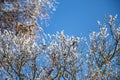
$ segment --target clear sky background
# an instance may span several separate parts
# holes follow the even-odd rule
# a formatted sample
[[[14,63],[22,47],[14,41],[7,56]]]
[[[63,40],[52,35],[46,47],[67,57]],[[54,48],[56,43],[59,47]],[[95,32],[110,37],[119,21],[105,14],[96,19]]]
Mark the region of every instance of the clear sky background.
[[[108,17],[110,15],[114,15],[118,14],[118,17],[117,22],[120,22],[120,0],[56,0],[60,3],[57,5],[57,9],[55,13],[54,11],[54,15],[53,13],[49,22],[49,26],[44,26],[43,28],[45,32],[45,33],[54,34],[58,31],[60,31],[64,30],[65,34],[79,36],[81,32],[82,33],[84,34],[82,35],[89,35],[90,32],[88,31],[94,31],[98,30],[97,20],[100,20],[102,23],[104,19],[104,15],[106,15]]]

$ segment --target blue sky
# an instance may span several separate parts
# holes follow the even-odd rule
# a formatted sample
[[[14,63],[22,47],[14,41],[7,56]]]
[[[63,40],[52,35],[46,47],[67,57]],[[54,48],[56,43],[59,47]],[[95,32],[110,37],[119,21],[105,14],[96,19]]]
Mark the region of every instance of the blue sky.
[[[43,27],[46,34],[47,33],[54,34],[58,31],[64,30],[65,34],[79,36],[81,32],[84,35],[89,35],[90,32],[88,31],[94,31],[98,30],[97,21],[97,20],[101,20],[99,21],[103,22],[103,19],[104,15],[109,16],[110,14],[113,15],[119,14],[118,15],[119,20],[118,18],[119,21],[120,19],[120,0],[56,0],[60,3],[57,5],[57,9],[55,13],[54,11],[54,15],[53,13],[49,22],[49,26],[46,27],[46,26]]]

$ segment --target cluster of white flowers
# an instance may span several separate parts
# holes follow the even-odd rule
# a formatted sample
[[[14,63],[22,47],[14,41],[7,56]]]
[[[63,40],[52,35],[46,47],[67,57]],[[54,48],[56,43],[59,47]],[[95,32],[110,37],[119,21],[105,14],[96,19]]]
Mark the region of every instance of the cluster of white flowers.
[[[120,28],[119,26],[116,30],[118,31],[116,32],[119,40],[120,38]]]
[[[18,69],[20,68],[16,66],[19,64],[19,66],[22,65],[18,63],[25,63],[23,64],[28,66],[29,67],[23,66],[21,68],[23,71],[27,69],[28,67],[30,68],[35,67],[30,64],[32,64],[31,61],[36,61],[37,57],[39,56],[36,56],[44,52],[43,47],[44,44],[45,46],[45,43],[43,39],[42,44],[39,44],[34,40],[29,37],[30,38],[27,38],[23,36],[17,36],[10,31],[4,30],[2,33],[0,30],[0,63],[1,61],[0,65],[0,67],[2,63],[2,66],[1,71],[6,72],[4,71],[8,68],[5,67],[14,68],[15,68],[17,72],[17,68]],[[37,64],[36,65],[40,63],[40,59]],[[10,66],[11,64],[12,66],[12,67]],[[25,73],[28,74],[28,72]],[[33,75],[32,72],[31,75]],[[7,61],[9,60],[10,62]],[[42,66],[37,66],[40,67]],[[12,71],[11,74],[13,73]],[[9,73],[9,70],[8,71]]]
[[[76,51],[77,48],[79,44],[80,40],[80,38],[78,37],[75,38],[74,36],[70,37],[65,35],[64,34],[63,30],[60,34],[58,31],[55,37],[54,35],[54,39],[50,42],[49,50],[56,50],[60,52],[61,53],[65,51],[66,54],[69,50],[70,47],[70,51]],[[70,52],[69,51],[69,53],[70,53]]]
[[[78,50],[80,42],[80,38],[79,37],[75,37],[73,36],[69,37],[69,36],[64,34],[64,31],[60,31],[62,32],[57,32],[57,33],[56,35],[52,35],[48,34],[49,39],[47,39],[51,42],[48,42],[47,51],[46,53],[48,54],[50,59],[51,59],[52,63],[51,66],[55,65],[54,66],[55,72],[54,70],[52,75],[55,76],[57,71],[60,72],[58,71],[62,71],[65,69],[63,68],[62,67],[63,66],[65,66],[66,69],[71,70],[73,67],[71,67],[74,63],[78,64],[79,63],[80,55],[78,51],[79,49]],[[58,67],[60,67],[61,65],[61,68],[63,69],[58,70]],[[77,65],[73,66],[77,68],[76,69],[76,71],[78,67],[75,66],[79,66]],[[66,72],[65,70],[64,72]],[[68,71],[70,72],[72,71]]]
[[[96,40],[97,40],[98,36],[99,36],[96,32],[92,32],[89,36],[90,37],[90,41],[93,42]]]
[[[114,23],[117,17],[117,15],[115,16],[110,15],[109,18],[110,18],[109,21],[110,27],[114,27],[115,26]]]
[[[47,21],[50,17],[51,12],[55,11],[55,4],[58,3],[54,0],[20,0],[18,1],[14,0],[10,1],[6,0],[2,0],[4,1],[0,3],[0,18],[1,16],[0,22],[0,26],[1,24],[0,28],[4,29],[11,30],[15,33],[17,34],[19,33],[28,32],[28,31],[33,33],[32,34],[35,34],[35,32],[36,31],[38,30],[42,32],[43,31],[41,25],[40,27],[40,22],[39,24],[38,20],[42,22],[45,21]],[[32,33],[27,33],[30,35]],[[33,32],[31,31],[34,31],[34,32]]]
[[[120,27],[118,27],[117,30],[117,34],[120,35]]]
[[[33,52],[31,51],[34,51],[33,53],[40,53],[33,50],[37,49],[36,48],[39,50],[40,50],[39,46],[38,45],[35,41],[36,40],[32,40],[30,37],[26,39],[26,37],[20,36],[22,37],[18,36],[17,36],[10,31],[9,32],[6,30],[5,29],[4,33],[2,33],[0,32],[1,33],[0,36],[0,44],[1,44],[0,48],[2,49],[3,48],[4,49],[3,45],[4,46],[6,46],[6,50],[8,53],[9,51],[7,51],[8,48],[10,49],[8,50],[14,50],[15,49],[19,52],[23,51],[27,51],[29,55],[30,54]],[[6,44],[3,44],[4,43]]]
[[[110,35],[107,33],[107,28],[105,27],[101,27],[100,30],[100,37],[104,39],[108,37],[106,36]]]
[[[48,36],[47,40],[42,37],[42,38],[39,45],[37,41],[36,42],[36,38],[38,38],[37,34],[33,36],[32,38],[30,33],[30,36],[26,36],[27,33],[28,32],[24,31],[26,27],[30,26],[35,27],[35,29],[39,29],[42,33],[43,29],[40,26],[36,28],[39,25],[38,24],[37,20],[39,16],[41,20],[48,18],[49,18],[49,12],[48,14],[49,9],[55,10],[54,4],[55,0],[22,0],[18,2],[9,3],[5,0],[5,1],[0,8],[3,10],[2,15],[3,19],[5,17],[8,18],[8,15],[7,16],[3,16],[3,12],[16,11],[22,12],[25,14],[20,14],[23,16],[17,15],[21,17],[25,16],[25,22],[19,21],[16,23],[17,28],[15,29],[21,28],[18,30],[22,30],[26,33],[22,33],[22,31],[17,34],[16,34],[10,29],[8,29],[0,30],[0,72],[1,70],[4,72],[12,78],[14,79],[16,78],[12,76],[20,77],[18,78],[21,80],[27,77],[28,80],[30,79],[35,80],[32,78],[41,79],[48,79],[52,77],[58,78],[56,77],[62,77],[68,80],[68,76],[71,76],[73,80],[77,80],[74,78],[78,76],[75,74],[80,74],[79,71],[81,71],[83,72],[87,70],[84,70],[88,66],[88,72],[85,72],[85,76],[85,77],[89,76],[89,73],[91,75],[90,79],[95,76],[99,77],[104,74],[105,74],[103,70],[107,65],[107,69],[110,65],[110,67],[115,63],[111,61],[115,56],[117,57],[119,56],[113,55],[120,52],[116,50],[119,50],[120,46],[118,46],[118,42],[120,42],[120,27],[116,28],[114,28],[114,23],[117,17],[117,15],[113,17],[113,16],[110,15],[109,25],[111,30],[111,35],[108,34],[109,30],[108,32],[106,25],[102,25],[99,20],[98,23],[99,27],[100,25],[100,30],[97,34],[97,32],[93,32],[89,35],[90,41],[88,45],[87,41],[88,42],[86,38],[83,39],[79,37],[69,36],[64,34],[64,31],[59,32],[58,31],[56,35],[52,35],[48,34]],[[107,36],[114,36],[116,40],[112,39],[111,42],[113,43],[111,43],[107,41],[109,37]],[[1,28],[5,26],[4,20],[0,23],[2,26]],[[82,71],[81,68],[82,64],[86,65],[85,66]],[[109,69],[105,70],[107,71],[106,73],[110,71]],[[83,61],[84,60],[86,60],[86,62],[84,64]],[[12,19],[12,16],[10,16],[9,19]],[[28,31],[31,30],[35,31],[33,29],[29,29]],[[85,45],[85,43],[88,47],[87,49]],[[84,50],[84,46],[85,48],[87,50]],[[84,74],[84,73],[82,73],[80,76]],[[84,41],[84,43],[81,42]],[[112,47],[115,46],[117,47]],[[83,56],[85,57],[80,57]]]
[[[115,22],[115,21],[117,17],[117,15],[115,16],[110,15],[110,18],[108,23],[107,25],[106,20],[104,24],[101,24],[99,20],[98,23],[98,24],[100,28],[98,29],[101,31],[97,32],[93,32],[89,35],[90,39],[90,43],[88,47],[88,51],[89,53],[87,54],[86,55],[87,60],[89,60],[88,67],[90,68],[88,68],[91,74],[91,78],[93,79],[108,79],[106,78],[112,76],[116,76],[116,79],[119,78],[119,77],[117,72],[120,72],[118,71],[116,71],[116,73],[114,71],[114,69],[118,69],[119,68],[115,65],[120,63],[117,63],[117,61],[119,57],[120,56],[116,54],[119,54],[119,50],[120,48],[119,44],[120,40],[120,27],[116,27]],[[113,60],[117,60],[115,61],[113,63]],[[89,54],[90,52],[92,54]],[[114,73],[115,73],[115,75],[113,75]],[[102,73],[102,77],[101,75]],[[111,30],[108,30],[109,29]],[[97,78],[96,77],[97,75]]]

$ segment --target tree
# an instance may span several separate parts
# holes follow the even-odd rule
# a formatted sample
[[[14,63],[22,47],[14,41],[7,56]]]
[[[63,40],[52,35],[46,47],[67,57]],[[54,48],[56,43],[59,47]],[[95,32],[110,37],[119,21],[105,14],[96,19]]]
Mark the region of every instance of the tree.
[[[38,39],[37,31],[43,32],[42,28],[38,22],[39,21],[37,20],[42,21],[49,19],[49,17],[50,11],[54,11],[55,9],[55,5],[54,7],[55,1],[51,0],[2,0],[0,3],[0,70],[0,74],[3,79],[19,79],[21,80],[26,79],[30,79],[34,80],[35,79],[39,76],[41,71],[39,70],[42,69],[38,66],[40,68],[37,68],[36,63],[36,61],[38,54],[43,53],[42,46],[42,44],[38,45],[36,39]],[[38,36],[40,37],[39,39],[43,36]]]
[[[68,37],[63,34],[63,32],[59,33],[56,34],[56,36],[52,36],[52,39],[50,39],[50,43],[46,44],[43,39],[40,44],[37,44],[35,40],[31,40],[31,38],[27,39],[25,38],[27,37],[20,36],[18,37],[14,34],[13,36],[12,32],[7,33],[9,32],[6,29],[3,34],[0,34],[0,40],[1,38],[0,47],[0,62],[1,72],[1,76],[10,78],[11,79],[21,79],[19,80],[26,79],[33,79],[33,80],[38,78],[41,79],[62,79],[60,78],[68,79],[72,79],[76,80],[77,79],[76,77],[77,73],[81,70],[81,67],[80,67],[82,63],[83,62],[79,62],[80,56],[78,53],[79,38],[72,37]],[[43,57],[44,55],[44,58],[40,59],[40,57]],[[46,59],[47,57],[47,61]],[[42,62],[43,60],[43,64]]]
[[[45,75],[45,79],[47,79],[52,78],[53,80],[57,79],[58,80],[62,79],[67,80],[77,80],[78,77],[77,76],[81,70],[82,61],[80,61],[81,58],[80,53],[81,55],[82,54],[82,50],[81,49],[81,53],[79,51],[80,51],[79,47],[80,43],[82,46],[82,42],[80,38],[78,37],[71,36],[71,37],[64,35],[63,30],[60,34],[59,32],[55,35],[49,37],[52,37],[52,39],[50,39],[50,41],[47,47],[48,47],[47,52],[46,52],[48,56],[49,62],[48,60],[49,64],[48,62],[45,69],[46,74],[43,75]],[[82,48],[81,46],[80,48]]]
[[[21,79],[19,80],[28,79],[32,79],[34,80],[36,76],[37,72],[36,74],[36,66],[35,61],[38,54],[42,53],[42,50],[38,45],[35,40],[30,39],[32,38],[26,39],[26,37],[20,36],[19,37],[12,33],[12,32],[5,30],[3,34],[2,32],[0,35],[0,70],[1,68],[0,73],[1,77],[5,78],[14,79]],[[30,73],[30,75],[28,71],[32,72]]]
[[[81,37],[77,37],[65,35],[63,31],[59,32],[58,31],[56,35],[49,35],[49,34],[44,37],[38,35],[37,32],[39,28],[41,32],[43,31],[41,27],[38,23],[38,20],[43,21],[41,20],[45,20],[49,18],[50,10],[54,10],[54,5],[55,1],[53,0],[2,0],[0,3],[0,77],[4,80],[8,79],[13,80],[62,80],[60,79],[69,80],[79,80],[83,79],[84,80],[88,79],[92,80],[99,79],[97,80],[112,79],[116,79],[116,80],[120,79],[120,69],[119,71],[120,65],[120,28],[119,26],[115,26],[115,21],[117,17],[118,16],[111,16],[111,14],[109,19],[105,18],[105,20],[104,24],[101,24],[99,20],[98,22],[99,28],[99,32],[94,32],[90,33],[90,37],[89,38]]]
[[[120,58],[120,27],[115,25],[115,21],[117,17],[117,15],[115,16],[110,15],[109,22],[106,18],[104,24],[99,23],[101,22],[99,20],[98,23],[100,28],[100,32],[96,33],[97,32],[92,32],[90,35],[90,44],[88,48],[89,50],[88,56],[89,55],[88,59],[89,61],[88,60],[89,74],[90,78],[94,80],[95,79],[103,80],[106,79],[116,79],[116,80],[120,79],[120,69],[119,71],[120,66],[119,62]]]
[[[54,11],[55,10],[54,3],[55,5],[55,1],[51,0],[2,0],[0,3],[0,30],[9,30],[13,32],[17,35],[18,35],[22,33],[25,35],[35,35],[36,30],[38,30],[42,31],[42,29],[39,24],[38,21],[39,20],[46,20],[50,17],[49,16],[50,11]]]

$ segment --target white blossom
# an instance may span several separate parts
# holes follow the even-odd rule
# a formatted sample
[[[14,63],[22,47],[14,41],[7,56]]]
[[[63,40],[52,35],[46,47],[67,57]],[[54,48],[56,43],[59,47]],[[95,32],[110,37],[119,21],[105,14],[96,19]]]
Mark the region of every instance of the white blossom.
[[[102,25],[101,24],[99,20],[97,21],[98,25]]]
[[[117,31],[118,36],[120,36],[120,26],[119,28],[118,26]]]
[[[101,27],[100,30],[100,37],[103,38],[108,38],[106,37],[110,34],[107,33],[107,28],[105,27]]]
[[[94,41],[98,38],[98,34],[96,32],[92,32],[89,36],[90,37],[90,41]]]

